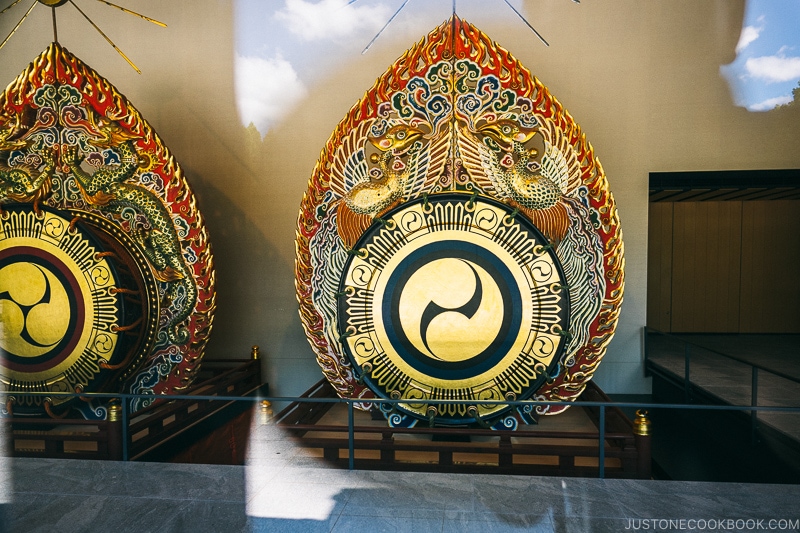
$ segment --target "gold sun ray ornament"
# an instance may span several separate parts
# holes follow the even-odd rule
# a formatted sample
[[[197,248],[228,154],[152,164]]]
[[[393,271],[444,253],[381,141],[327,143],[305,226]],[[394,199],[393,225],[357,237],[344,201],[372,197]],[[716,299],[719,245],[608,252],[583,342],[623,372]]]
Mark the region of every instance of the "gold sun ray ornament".
[[[91,19],[80,7],[71,0],[35,0],[17,24],[3,41],[0,45],[0,50],[6,44],[30,14],[34,8],[39,3],[51,7],[53,21],[54,41],[58,43],[57,29],[56,8],[57,8],[69,2],[108,43],[137,73],[141,74],[141,71],[128,57]],[[138,17],[162,27],[167,27],[165,23],[159,21],[105,0],[96,0],[102,3],[120,10],[124,12]],[[0,14],[5,13],[22,0],[14,0],[11,5],[0,11]]]
[[[392,426],[411,426],[421,421],[436,425],[474,425],[508,430],[535,420],[537,414],[557,414],[567,406],[514,407],[503,402],[526,399],[572,401],[580,395],[601,360],[614,333],[622,301],[624,278],[623,242],[617,210],[603,168],[579,126],[549,90],[507,50],[455,14],[394,62],[338,124],[322,151],[301,204],[296,237],[296,288],[302,324],[323,373],[341,397],[402,400],[397,404],[363,402],[362,409],[379,408]]]
[[[128,58],[72,0],[36,0],[5,40],[15,33],[38,2],[52,8],[55,40],[0,95],[0,390],[14,414],[64,416],[72,409],[89,418],[105,417],[105,405],[71,401],[66,397],[27,396],[24,392],[124,392],[152,396],[179,391],[191,385],[208,341],[215,307],[214,271],[208,236],[194,196],[178,163],[146,120],[114,86],[57,42],[56,9],[69,2],[138,71]],[[100,2],[164,27],[160,22],[107,1]],[[135,398],[130,405],[134,411],[153,402]]]

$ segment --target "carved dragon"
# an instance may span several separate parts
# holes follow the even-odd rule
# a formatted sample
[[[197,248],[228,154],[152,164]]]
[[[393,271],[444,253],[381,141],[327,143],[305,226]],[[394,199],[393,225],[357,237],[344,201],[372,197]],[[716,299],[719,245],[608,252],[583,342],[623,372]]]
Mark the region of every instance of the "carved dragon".
[[[154,275],[160,281],[169,283],[168,294],[172,302],[177,304],[179,311],[171,318],[168,329],[169,340],[176,344],[184,344],[189,338],[188,330],[180,325],[191,314],[197,299],[197,289],[190,271],[183,260],[181,247],[174,224],[166,208],[154,194],[144,187],[128,182],[135,174],[140,162],[132,140],[137,136],[124,131],[117,123],[100,118],[95,122],[102,137],[93,139],[92,143],[100,148],[112,147],[119,152],[121,160],[119,165],[106,165],[90,174],[81,167],[83,156],[75,145],[64,149],[62,160],[71,170],[87,203],[101,210],[116,213],[127,207],[132,208],[146,217],[150,229],[137,231],[133,234],[154,269]]]
[[[33,208],[37,215],[41,214],[40,203],[52,192],[52,176],[55,169],[54,151],[46,148],[40,155],[45,165],[41,171],[31,168],[0,166],[0,198],[22,203],[33,203]],[[0,214],[4,213],[0,204]]]

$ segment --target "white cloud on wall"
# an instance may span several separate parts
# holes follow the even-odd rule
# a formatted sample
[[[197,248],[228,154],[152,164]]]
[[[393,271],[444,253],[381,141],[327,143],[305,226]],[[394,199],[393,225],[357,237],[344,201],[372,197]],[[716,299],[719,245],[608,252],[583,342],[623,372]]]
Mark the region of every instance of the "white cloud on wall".
[[[348,5],[348,0],[322,0],[315,3],[304,0],[286,0],[285,7],[276,13],[276,18],[286,23],[289,31],[307,41],[342,38],[350,36],[361,30],[377,30],[387,21],[390,15],[389,9],[385,5],[367,6]]]
[[[278,122],[300,101],[306,97],[307,90],[291,64],[279,56],[268,59],[236,55],[235,79],[237,106],[242,124],[246,126],[252,122],[262,135]]]
[[[738,54],[758,38],[763,28],[761,27],[749,26],[745,26],[742,30],[739,41],[736,46],[736,53]]]
[[[777,97],[771,98],[755,104],[749,105],[748,109],[752,111],[768,111],[780,105],[787,104],[793,100],[793,95],[784,95]]]
[[[745,64],[745,68],[748,74],[753,77],[763,79],[768,83],[785,82],[800,79],[800,57],[786,57],[782,55],[775,55],[771,56],[765,56],[748,59]]]

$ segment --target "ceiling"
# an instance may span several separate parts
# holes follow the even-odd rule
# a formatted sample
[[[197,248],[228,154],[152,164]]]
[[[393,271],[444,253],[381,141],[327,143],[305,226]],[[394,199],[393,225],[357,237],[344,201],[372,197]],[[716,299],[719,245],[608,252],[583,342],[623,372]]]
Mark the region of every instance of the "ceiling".
[[[714,171],[662,172],[652,172],[649,176],[649,202],[706,201],[739,201],[800,199],[800,169],[780,169],[778,170],[736,170]]]

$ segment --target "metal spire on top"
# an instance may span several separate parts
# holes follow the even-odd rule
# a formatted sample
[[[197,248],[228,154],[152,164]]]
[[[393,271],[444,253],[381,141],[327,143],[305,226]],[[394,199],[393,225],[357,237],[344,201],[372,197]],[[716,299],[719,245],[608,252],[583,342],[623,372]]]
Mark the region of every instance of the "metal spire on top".
[[[511,4],[509,0],[503,0],[508,6],[526,25],[538,38],[544,45],[549,47],[549,43],[544,38],[524,16]],[[363,50],[361,54],[365,54],[405,6],[408,4],[409,0],[405,0],[375,36]],[[457,0],[452,0],[452,10],[454,16],[457,10]],[[346,5],[351,5],[359,0],[349,0]],[[571,0],[575,3],[580,3],[580,0]]]

